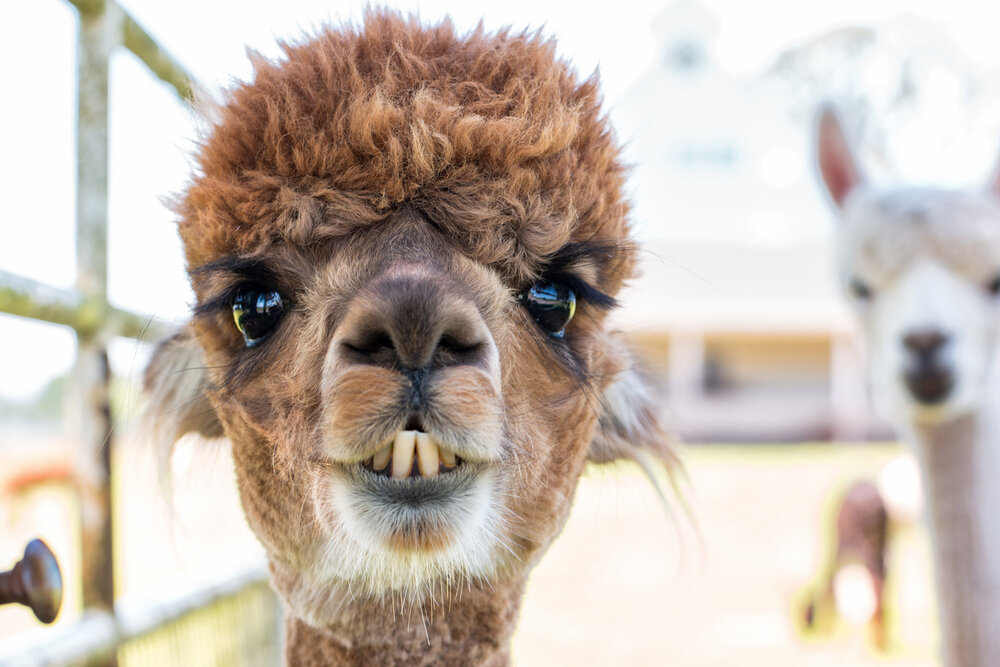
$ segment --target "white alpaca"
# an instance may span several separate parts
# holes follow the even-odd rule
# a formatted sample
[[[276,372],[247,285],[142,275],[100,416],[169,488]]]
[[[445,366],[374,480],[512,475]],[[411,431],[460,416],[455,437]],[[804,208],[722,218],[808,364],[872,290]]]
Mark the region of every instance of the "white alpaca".
[[[1000,182],[995,180],[988,191],[960,191],[926,188],[876,189],[866,183],[833,112],[823,112],[818,132],[818,162],[825,186],[839,211],[839,268],[843,285],[861,321],[867,343],[871,381],[876,402],[914,449],[920,464],[933,543],[941,626],[943,663],[948,666],[1000,666],[1000,413],[1000,376],[996,364],[1000,316]]]

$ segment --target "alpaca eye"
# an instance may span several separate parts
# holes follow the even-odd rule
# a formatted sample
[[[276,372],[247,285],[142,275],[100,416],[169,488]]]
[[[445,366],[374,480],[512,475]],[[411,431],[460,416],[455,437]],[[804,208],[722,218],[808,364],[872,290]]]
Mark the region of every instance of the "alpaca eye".
[[[233,300],[232,307],[234,319],[237,327],[242,334],[248,348],[260,342],[278,323],[284,313],[284,305],[282,297],[277,291],[254,285],[248,285],[240,288]]]
[[[566,327],[574,315],[576,307],[576,298],[573,290],[563,283],[556,281],[543,281],[536,284],[518,296],[518,301],[522,302],[536,322],[552,336],[558,338],[563,336]]]
[[[986,288],[990,295],[995,296],[1000,296],[1000,273],[987,283]]]
[[[848,288],[852,296],[862,301],[866,301],[871,299],[873,295],[872,289],[863,281],[859,278],[855,276],[850,279],[848,284]]]

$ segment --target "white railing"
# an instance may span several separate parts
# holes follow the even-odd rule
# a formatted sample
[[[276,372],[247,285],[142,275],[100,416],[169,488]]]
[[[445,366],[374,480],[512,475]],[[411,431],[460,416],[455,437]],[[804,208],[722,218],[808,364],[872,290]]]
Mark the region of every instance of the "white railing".
[[[154,600],[116,599],[114,587],[113,520],[110,478],[114,443],[109,396],[111,379],[106,347],[113,336],[154,339],[166,333],[166,326],[156,319],[112,307],[107,300],[108,122],[109,57],[114,49],[124,47],[136,55],[155,76],[173,87],[181,98],[190,102],[193,96],[192,77],[115,0],[66,0],[79,11],[78,56],[76,251],[77,271],[75,290],[59,289],[0,270],[0,312],[71,327],[77,336],[77,360],[73,386],[80,437],[76,450],[75,473],[80,500],[82,582],[84,614],[73,626],[39,630],[37,635],[11,638],[0,644],[0,664],[115,664],[117,649],[221,599],[234,597],[266,585],[266,572],[259,566],[187,590],[182,594]],[[275,646],[280,644],[277,626],[265,624]],[[265,593],[276,616],[281,616],[272,592]],[[262,664],[274,664],[268,657]]]

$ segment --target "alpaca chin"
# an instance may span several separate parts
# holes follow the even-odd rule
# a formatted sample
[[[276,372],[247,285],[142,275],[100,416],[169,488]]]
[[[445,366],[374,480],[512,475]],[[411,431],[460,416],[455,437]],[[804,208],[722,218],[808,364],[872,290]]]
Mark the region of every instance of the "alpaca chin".
[[[904,395],[899,398],[900,408],[887,412],[891,415],[906,414],[908,422],[918,423],[931,425],[949,422],[974,413],[980,406],[979,396],[972,390],[959,387],[952,397],[946,401],[936,405],[926,405],[914,400],[908,395]]]
[[[510,556],[503,542],[504,526],[499,477],[493,468],[469,464],[443,478],[405,482],[426,497],[421,503],[411,503],[378,495],[359,469],[343,468],[318,472],[313,485],[313,497],[323,537],[305,576],[321,588],[347,588],[355,594],[376,599],[392,598],[414,603],[436,598],[436,590],[460,590],[468,581],[488,579]],[[319,626],[328,620],[322,610],[324,602],[302,617]],[[425,500],[432,492],[436,497],[432,503]],[[331,595],[335,604],[332,612],[340,602]]]

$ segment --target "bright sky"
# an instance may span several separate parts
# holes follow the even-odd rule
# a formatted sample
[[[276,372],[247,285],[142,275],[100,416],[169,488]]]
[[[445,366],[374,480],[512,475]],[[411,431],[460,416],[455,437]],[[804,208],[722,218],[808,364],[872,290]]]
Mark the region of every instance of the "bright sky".
[[[0,223],[5,243],[0,244],[0,268],[62,287],[73,286],[75,11],[63,0],[6,3],[0,11],[0,74],[4,83],[0,111]],[[119,52],[112,63],[110,237],[110,295],[117,305],[180,321],[188,306],[180,253],[169,214],[158,198],[178,190],[184,182],[192,124],[185,109],[130,56]],[[996,48],[997,9],[979,0],[843,0],[819,3],[796,0],[701,0],[721,21],[717,52],[726,68],[748,74],[762,70],[779,51],[837,26],[870,24],[906,13],[943,23],[974,61],[1000,65],[1000,49]],[[460,28],[472,28],[481,18],[489,29],[504,25],[540,27],[558,39],[560,53],[586,74],[599,66],[608,102],[613,103],[649,65],[654,52],[653,19],[668,1],[568,2],[561,0],[507,0],[503,3],[422,1],[388,3],[432,21],[449,12]],[[128,0],[123,4],[211,90],[250,73],[244,50],[247,45],[273,56],[277,51],[275,37],[291,36],[331,18],[359,17],[364,3],[354,0],[333,4],[319,0]],[[0,315],[0,396],[28,396],[71,366],[74,352],[70,332]],[[117,365],[134,371],[132,348],[126,345]]]

